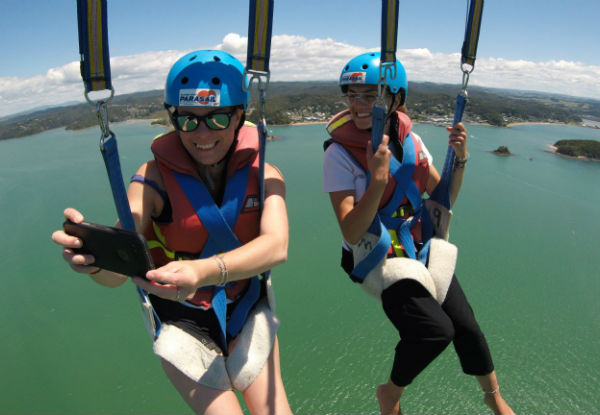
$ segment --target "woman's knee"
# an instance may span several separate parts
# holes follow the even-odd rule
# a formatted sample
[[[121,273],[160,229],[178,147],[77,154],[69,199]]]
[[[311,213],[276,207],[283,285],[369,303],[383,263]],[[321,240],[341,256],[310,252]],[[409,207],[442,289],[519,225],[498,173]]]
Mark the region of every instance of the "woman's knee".
[[[413,343],[426,342],[435,342],[446,345],[454,339],[455,333],[453,322],[439,304],[420,283],[412,280],[404,280],[395,284],[386,290],[382,299],[384,310],[390,320],[398,330],[401,338]]]

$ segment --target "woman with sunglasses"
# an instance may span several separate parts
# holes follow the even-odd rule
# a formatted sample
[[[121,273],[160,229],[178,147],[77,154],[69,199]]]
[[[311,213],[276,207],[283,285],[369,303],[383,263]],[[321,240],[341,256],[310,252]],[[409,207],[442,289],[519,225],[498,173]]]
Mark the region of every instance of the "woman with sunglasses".
[[[456,248],[441,239],[432,240],[426,249],[421,236],[422,221],[413,220],[423,208],[421,194],[432,193],[440,180],[429,153],[418,135],[411,131],[412,125],[406,113],[407,76],[400,61],[396,61],[394,79],[386,71],[386,87],[383,93],[387,115],[381,144],[374,151],[371,143],[372,111],[378,97],[378,82],[380,78],[380,53],[365,53],[354,58],[344,66],[340,78],[340,86],[348,101],[348,109],[333,117],[327,127],[332,139],[327,140],[323,166],[323,191],[328,192],[343,235],[342,266],[354,282],[360,282],[362,288],[381,302],[386,315],[400,333],[389,380],[377,388],[377,396],[382,414],[400,414],[400,398],[406,386],[453,341],[464,372],[475,376],[484,391],[484,401],[495,413],[508,414],[513,413],[500,394],[494,368],[485,338],[454,274]],[[461,122],[449,128],[449,143],[454,149],[456,155],[450,189],[451,204],[456,200],[467,161],[466,130]],[[376,235],[382,223],[386,226],[382,232],[389,232],[391,243],[382,245],[381,258],[368,266],[366,276],[361,270],[363,259],[373,252],[378,240]],[[429,252],[423,263],[413,258],[424,252]],[[381,223],[373,221],[380,217]]]
[[[195,413],[228,414],[243,413],[233,389],[240,390],[251,413],[291,413],[281,375],[276,333],[278,321],[272,309],[272,296],[266,272],[287,259],[288,233],[284,179],[276,167],[266,163],[264,170],[264,203],[260,206],[261,191],[257,128],[245,121],[245,110],[248,104],[247,81],[242,63],[224,51],[206,50],[189,53],[175,63],[168,74],[165,91],[165,102],[174,130],[157,137],[151,145],[154,159],[142,165],[132,179],[127,193],[137,232],[146,236],[156,268],[145,275],[146,279],[136,277],[132,280],[148,294],[161,331],[155,332],[154,348],[169,379]],[[75,271],[89,275],[96,283],[111,287],[121,286],[128,277],[95,267],[93,256],[73,253],[72,249],[82,247],[82,241],[61,231],[53,233],[53,240],[64,247],[63,256]],[[69,207],[64,213],[66,218],[74,222],[83,222],[83,214]]]

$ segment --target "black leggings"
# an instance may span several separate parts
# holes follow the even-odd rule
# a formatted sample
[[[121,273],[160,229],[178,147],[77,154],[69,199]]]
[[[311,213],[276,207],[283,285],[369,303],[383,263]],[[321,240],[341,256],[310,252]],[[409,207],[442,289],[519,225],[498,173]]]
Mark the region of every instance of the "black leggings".
[[[390,378],[396,386],[406,386],[452,342],[460,361],[464,373],[472,375],[487,375],[493,371],[494,367],[486,340],[478,325],[473,312],[455,276],[453,276],[445,301],[440,305],[418,281],[406,279],[398,281],[383,291],[382,302],[385,313],[399,332],[401,339],[397,344],[393,366]]]

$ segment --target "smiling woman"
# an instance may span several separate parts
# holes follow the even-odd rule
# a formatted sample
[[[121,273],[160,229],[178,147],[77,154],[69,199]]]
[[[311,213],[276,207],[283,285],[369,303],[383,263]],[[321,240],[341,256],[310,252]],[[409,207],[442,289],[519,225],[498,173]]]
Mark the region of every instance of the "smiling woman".
[[[233,389],[241,391],[252,413],[291,413],[281,377],[277,336],[278,320],[271,306],[273,302],[267,271],[287,259],[288,233],[284,180],[278,169],[268,163],[261,174],[257,127],[244,122],[249,93],[242,88],[248,84],[242,63],[226,52],[211,50],[191,52],[180,58],[170,70],[165,87],[165,106],[175,129],[156,138],[150,146],[155,159],[141,165],[133,179],[127,194],[137,232],[145,234],[156,269],[147,272],[144,279],[134,275],[133,282],[149,293],[154,316],[154,353],[160,357],[165,373],[188,404],[197,413],[243,413]],[[90,275],[95,282],[110,287],[120,286],[128,277],[104,270],[94,264],[94,257],[74,252],[83,245],[81,239],[57,230],[52,239],[63,247],[63,257],[75,271]],[[83,222],[83,215],[74,209],[65,209],[65,217],[75,223]],[[264,188],[264,203],[260,196]]]
[[[382,414],[401,414],[401,398],[405,389],[452,341],[459,357],[463,372],[475,377],[483,390],[485,403],[497,414],[514,413],[501,396],[491,356],[486,340],[454,274],[457,254],[457,248],[440,237],[426,240],[427,216],[423,211],[422,194],[432,194],[440,185],[440,177],[432,162],[432,157],[422,141],[412,129],[412,122],[405,111],[408,83],[402,63],[395,59],[396,76],[385,75],[385,88],[380,99],[385,102],[384,133],[378,146],[370,131],[376,129],[376,95],[383,65],[381,53],[369,52],[355,57],[343,67],[339,81],[342,91],[348,98],[348,108],[332,118],[327,127],[331,137],[325,144],[323,167],[323,190],[328,194],[343,237],[341,265],[353,282],[380,301],[387,317],[398,331],[399,337],[388,381],[377,388],[376,393]],[[460,121],[447,128],[449,146],[454,153],[453,174],[449,190],[450,201],[453,205],[460,189],[468,157],[466,128]],[[372,253],[378,253],[375,261]]]

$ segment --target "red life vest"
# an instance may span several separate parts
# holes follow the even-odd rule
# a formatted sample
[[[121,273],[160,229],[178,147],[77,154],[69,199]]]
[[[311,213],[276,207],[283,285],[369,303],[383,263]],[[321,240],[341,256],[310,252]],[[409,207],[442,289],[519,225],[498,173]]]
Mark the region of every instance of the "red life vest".
[[[174,260],[199,258],[209,235],[189,200],[175,178],[173,171],[183,173],[200,180],[195,164],[183,146],[177,132],[173,131],[156,138],[152,143],[151,148],[160,171],[172,210],[172,222],[166,223],[151,221],[144,234],[147,240],[154,263],[158,267]],[[260,199],[259,180],[258,135],[255,127],[244,125],[239,131],[236,148],[229,158],[226,175],[227,181],[238,170],[250,163],[250,171],[244,197],[243,208],[233,229],[234,233],[242,244],[247,243],[258,236],[260,223],[259,203]],[[213,288],[205,287],[197,291],[190,303],[203,308],[209,308],[213,294]],[[226,290],[227,298],[236,299],[249,284],[249,280],[245,279],[228,284]]]
[[[341,144],[367,172],[368,170],[366,155],[367,142],[371,139],[371,130],[361,130],[356,127],[349,110],[344,110],[333,117],[326,126],[332,141]],[[425,193],[429,172],[429,162],[421,144],[410,132],[412,128],[412,123],[410,119],[405,113],[398,111],[398,139],[402,145],[406,139],[412,140],[415,147],[415,167],[412,178],[421,194]],[[407,186],[397,182],[390,173],[388,182],[378,208],[383,208],[390,200],[397,186]],[[398,206],[394,206],[394,211],[397,211],[398,217],[407,218],[412,215],[408,209],[403,208],[410,204],[405,196]],[[419,223],[410,230],[415,242],[421,242],[421,227]],[[394,232],[392,239],[392,244],[398,243]],[[398,249],[393,249],[392,245],[389,252],[398,254]]]

